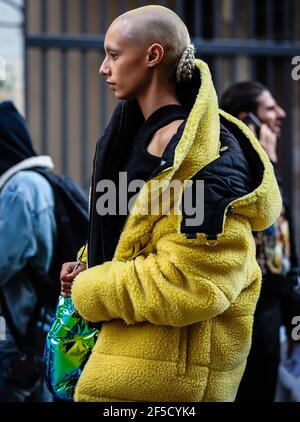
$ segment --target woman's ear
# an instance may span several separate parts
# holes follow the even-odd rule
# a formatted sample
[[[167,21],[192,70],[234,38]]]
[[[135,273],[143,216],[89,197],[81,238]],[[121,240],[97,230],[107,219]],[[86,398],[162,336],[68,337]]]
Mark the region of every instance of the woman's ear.
[[[164,49],[160,44],[156,43],[154,44],[152,44],[148,49],[148,56],[147,54],[148,62],[148,67],[154,67],[158,65],[162,60],[165,54]]]

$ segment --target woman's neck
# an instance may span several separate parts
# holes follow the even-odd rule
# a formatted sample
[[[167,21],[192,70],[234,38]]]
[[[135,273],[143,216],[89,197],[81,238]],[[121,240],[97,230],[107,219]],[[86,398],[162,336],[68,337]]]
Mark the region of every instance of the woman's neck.
[[[180,105],[179,99],[178,99],[175,86],[168,84],[158,86],[157,84],[150,86],[147,92],[137,98],[139,104],[146,121],[150,115],[159,108],[171,104],[176,104]]]

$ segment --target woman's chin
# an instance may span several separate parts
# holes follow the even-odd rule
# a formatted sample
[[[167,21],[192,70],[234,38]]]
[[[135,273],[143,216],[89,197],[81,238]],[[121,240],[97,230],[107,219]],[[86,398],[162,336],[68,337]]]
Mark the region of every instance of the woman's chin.
[[[134,98],[131,96],[115,92],[114,93],[115,98],[117,98],[119,100],[128,100]]]

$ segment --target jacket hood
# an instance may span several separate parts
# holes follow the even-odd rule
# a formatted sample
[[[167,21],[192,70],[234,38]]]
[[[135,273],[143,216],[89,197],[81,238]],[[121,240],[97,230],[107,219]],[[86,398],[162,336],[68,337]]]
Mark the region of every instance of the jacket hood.
[[[32,145],[31,137],[28,129],[25,120],[17,110],[13,103],[9,101],[5,101],[0,104],[0,176],[13,166],[26,159],[33,157],[37,155]]]
[[[253,188],[248,195],[236,199],[233,205],[237,213],[247,217],[251,224],[253,231],[260,231],[265,229],[272,225],[279,216],[282,208],[282,200],[280,190],[275,175],[273,166],[264,150],[259,143],[252,131],[242,122],[224,111],[220,110],[221,120],[231,133],[238,141],[249,164],[251,176],[253,181]]]
[[[224,173],[223,163],[220,159],[222,152],[222,136],[220,137],[221,128],[230,132],[231,137],[236,140],[236,147],[229,164],[231,173],[235,176],[240,166],[240,157],[236,155],[237,149],[246,162],[252,187],[242,193],[233,188],[235,195],[227,195],[229,199],[223,209],[221,229],[215,234],[219,236],[223,231],[227,211],[242,215],[248,218],[253,231],[260,231],[270,226],[279,216],[281,205],[281,197],[275,177],[273,167],[266,154],[251,131],[239,120],[219,109],[217,96],[208,66],[202,60],[195,60],[196,66],[192,82],[186,88],[182,102],[185,106],[185,98],[194,98],[194,103],[191,109],[181,138],[176,147],[172,166],[162,171],[156,178],[161,183],[157,188],[157,197],[160,190],[168,189],[172,180],[180,180],[182,184],[182,189],[176,200],[174,205],[179,214],[183,191],[184,181],[199,177],[213,164],[217,177],[220,170],[223,185],[227,179],[227,187],[233,185],[228,171]],[[145,207],[148,208],[149,194],[146,186],[142,190],[131,213],[137,217],[145,213]],[[204,233],[201,227],[193,227],[194,234]],[[182,230],[182,218],[178,218],[178,230]],[[153,201],[153,188],[151,184],[151,201]],[[211,208],[215,199],[211,196],[210,203]],[[228,147],[228,154],[232,153],[232,149]],[[210,188],[206,185],[205,193]],[[204,184],[208,183],[203,176]],[[205,196],[204,202],[208,200]],[[223,199],[218,198],[219,202]]]

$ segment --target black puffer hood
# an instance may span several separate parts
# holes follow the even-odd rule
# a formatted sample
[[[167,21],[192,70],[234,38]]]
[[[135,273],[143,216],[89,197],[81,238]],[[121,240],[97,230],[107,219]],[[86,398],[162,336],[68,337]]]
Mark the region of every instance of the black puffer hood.
[[[13,166],[26,159],[37,156],[36,152],[33,148],[31,138],[25,119],[17,110],[13,103],[9,101],[0,103],[0,176]]]

